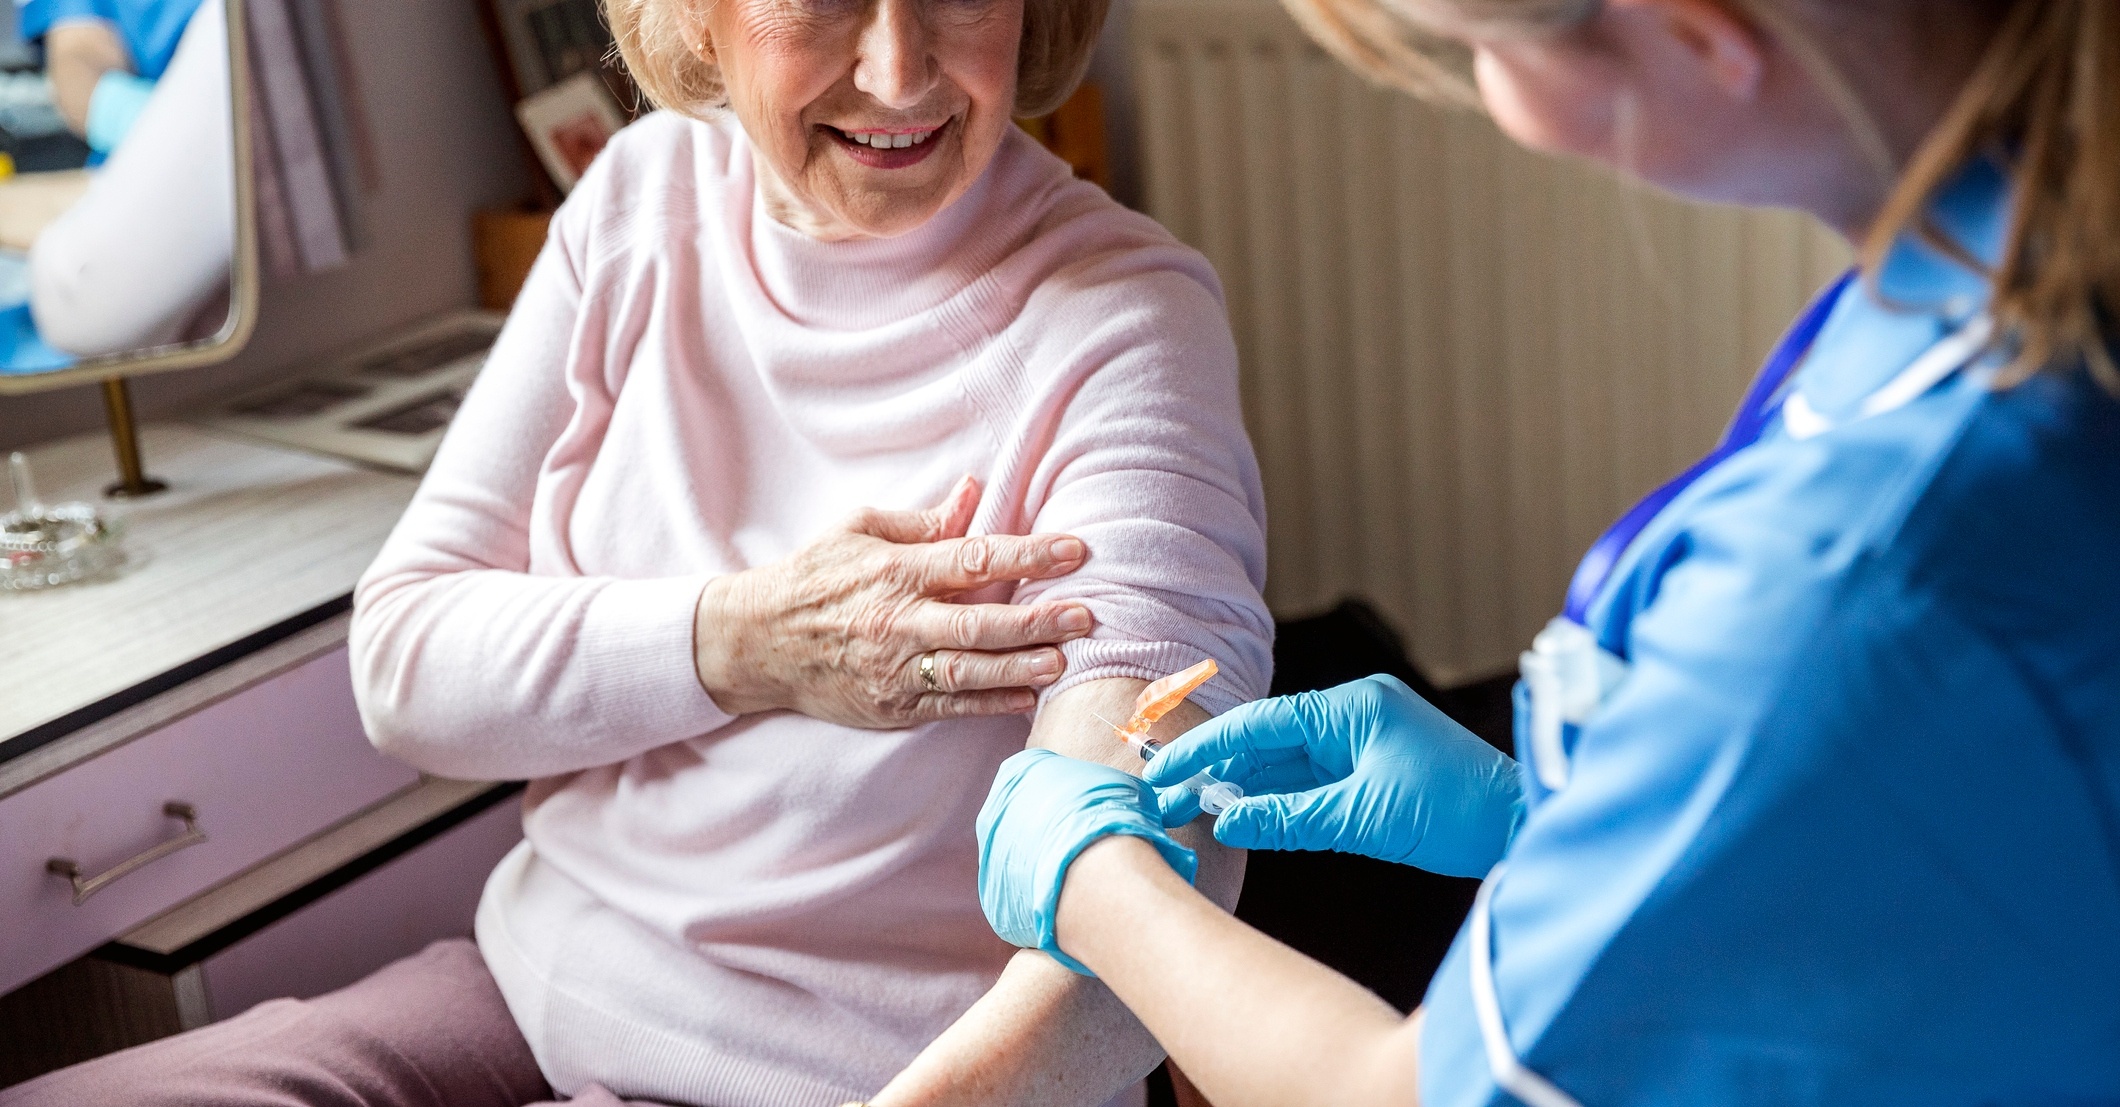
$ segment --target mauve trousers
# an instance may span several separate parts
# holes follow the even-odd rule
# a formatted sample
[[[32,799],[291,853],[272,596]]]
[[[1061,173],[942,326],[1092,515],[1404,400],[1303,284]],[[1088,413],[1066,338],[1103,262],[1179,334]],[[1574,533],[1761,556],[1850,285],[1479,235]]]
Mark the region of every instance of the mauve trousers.
[[[45,1075],[0,1092],[0,1107],[516,1107],[559,1101],[545,1081],[473,942],[459,938],[436,943],[339,991],[309,1000],[270,1000],[234,1018]],[[625,1101],[594,1085],[567,1102],[580,1107],[617,1107]]]

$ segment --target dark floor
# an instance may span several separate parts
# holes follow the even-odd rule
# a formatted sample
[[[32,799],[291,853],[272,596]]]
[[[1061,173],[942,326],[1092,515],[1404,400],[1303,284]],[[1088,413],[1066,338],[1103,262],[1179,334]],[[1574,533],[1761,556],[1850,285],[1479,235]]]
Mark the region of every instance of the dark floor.
[[[1237,915],[1265,932],[1353,978],[1405,1012],[1415,1007],[1470,907],[1478,882],[1339,853],[1253,852]],[[1464,725],[1504,751],[1510,751],[1512,674],[1447,690],[1437,690],[1416,668],[1393,629],[1368,606],[1351,600],[1323,616],[1280,623],[1276,645],[1275,695],[1325,688],[1377,672],[1396,675]],[[1175,1103],[1167,1077],[1160,1070],[1150,1081],[1150,1107],[1172,1107]]]

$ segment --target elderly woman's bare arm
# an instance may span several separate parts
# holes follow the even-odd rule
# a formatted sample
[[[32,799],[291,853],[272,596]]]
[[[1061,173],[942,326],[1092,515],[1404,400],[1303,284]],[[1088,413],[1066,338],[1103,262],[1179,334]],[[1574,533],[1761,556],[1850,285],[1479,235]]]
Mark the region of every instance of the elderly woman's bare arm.
[[[924,1107],[1038,1105],[1042,1107],[1096,1107],[1151,1071],[1165,1057],[1162,1048],[1103,984],[1067,970],[1040,951],[1026,950],[1015,955],[994,987],[871,1101],[873,1107]],[[1138,773],[1141,761],[1102,720],[1123,721],[1145,681],[1110,677],[1080,684],[1051,698],[1034,726],[1032,744]],[[1201,855],[1196,887],[1226,910],[1233,907],[1241,888],[1245,854],[1215,844],[1204,819],[1174,834]],[[1166,741],[1205,720],[1208,713],[1187,701],[1165,718],[1153,733]]]

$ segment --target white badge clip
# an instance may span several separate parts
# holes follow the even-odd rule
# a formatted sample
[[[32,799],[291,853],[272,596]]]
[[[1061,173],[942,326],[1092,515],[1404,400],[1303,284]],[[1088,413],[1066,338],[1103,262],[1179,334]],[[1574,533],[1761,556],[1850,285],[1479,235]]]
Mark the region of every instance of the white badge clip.
[[[1603,648],[1588,629],[1567,618],[1555,618],[1536,636],[1531,649],[1520,655],[1520,673],[1528,688],[1531,708],[1530,737],[1538,781],[1551,792],[1567,785],[1570,765],[1563,741],[1564,724],[1583,725],[1628,671],[1627,663]]]

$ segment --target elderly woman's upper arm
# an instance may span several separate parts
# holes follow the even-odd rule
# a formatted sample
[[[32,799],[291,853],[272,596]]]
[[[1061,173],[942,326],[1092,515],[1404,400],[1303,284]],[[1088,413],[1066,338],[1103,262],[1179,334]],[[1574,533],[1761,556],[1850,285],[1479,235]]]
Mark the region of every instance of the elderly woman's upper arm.
[[[1213,656],[1225,673],[1194,697],[1213,713],[1265,694],[1271,676],[1273,623],[1262,598],[1266,551],[1264,501],[1258,468],[1242,419],[1234,344],[1213,279],[1182,268],[1140,273],[1088,294],[1087,313],[1099,322],[1071,336],[1073,369],[1058,386],[1071,391],[1052,419],[1030,488],[1034,531],[1075,533],[1092,551],[1086,567],[1071,576],[1023,586],[1018,601],[1072,599],[1089,604],[1098,622],[1092,637],[1065,645],[1069,671],[1046,697],[1089,680],[1118,676],[1153,679]]]

